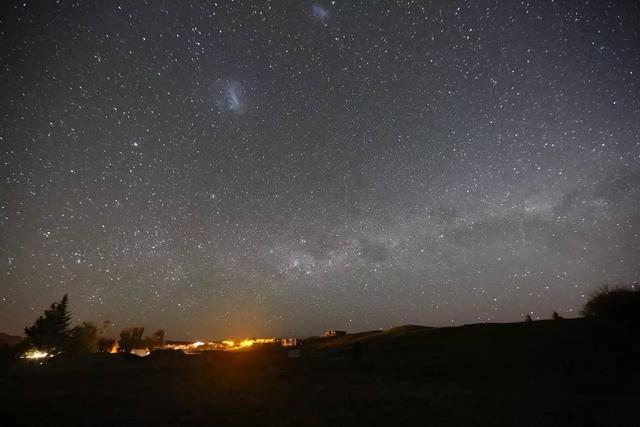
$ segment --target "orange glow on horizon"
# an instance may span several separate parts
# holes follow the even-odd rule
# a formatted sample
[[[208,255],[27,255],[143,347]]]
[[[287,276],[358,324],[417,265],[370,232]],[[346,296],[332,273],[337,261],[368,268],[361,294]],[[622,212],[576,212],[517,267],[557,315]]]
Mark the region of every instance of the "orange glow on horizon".
[[[217,342],[209,342],[197,341],[192,343],[176,344],[166,344],[163,348],[168,349],[180,350],[188,353],[198,353],[202,351],[213,350],[232,351],[248,349],[257,344],[263,344],[278,343],[278,338],[248,338],[246,339],[229,339]]]
[[[277,340],[274,338],[258,338],[254,339],[243,339],[239,341],[233,340],[224,340],[223,343],[227,348],[227,350],[237,350],[246,349],[251,347],[257,344],[264,344],[275,343]]]

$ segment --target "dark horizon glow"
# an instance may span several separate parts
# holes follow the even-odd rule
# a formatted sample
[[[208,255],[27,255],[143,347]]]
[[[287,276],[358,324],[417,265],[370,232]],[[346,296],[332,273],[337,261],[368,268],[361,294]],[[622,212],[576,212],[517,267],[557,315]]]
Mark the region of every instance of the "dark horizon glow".
[[[577,316],[589,293],[603,284],[629,284],[640,280],[640,3],[634,1],[594,2],[431,1],[302,1],[169,2],[97,1],[6,2],[0,24],[1,146],[0,221],[0,331],[19,335],[52,302],[68,292],[74,322],[114,320],[114,335],[128,325],[167,330],[168,339],[313,335],[329,328],[360,331],[411,323],[436,326],[521,320],[525,314],[548,319],[554,309],[566,317]]]

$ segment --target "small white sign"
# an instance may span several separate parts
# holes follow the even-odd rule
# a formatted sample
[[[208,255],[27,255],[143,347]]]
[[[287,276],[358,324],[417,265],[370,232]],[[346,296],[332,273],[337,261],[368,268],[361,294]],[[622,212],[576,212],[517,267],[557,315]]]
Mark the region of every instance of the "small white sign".
[[[293,350],[289,350],[288,355],[289,358],[300,358],[300,350],[298,349],[291,349]]]

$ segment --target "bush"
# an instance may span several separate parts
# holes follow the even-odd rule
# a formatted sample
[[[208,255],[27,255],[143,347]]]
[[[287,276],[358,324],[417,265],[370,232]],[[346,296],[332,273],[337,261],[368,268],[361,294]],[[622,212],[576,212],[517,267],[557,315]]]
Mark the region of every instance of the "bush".
[[[120,334],[119,347],[119,351],[124,353],[128,353],[132,350],[136,348],[140,348],[144,346],[142,338],[144,330],[144,327],[131,327],[123,330]]]
[[[552,319],[555,320],[562,320],[563,318],[563,317],[559,315],[556,311],[553,311],[552,315]]]
[[[110,353],[116,349],[118,348],[117,345],[117,341],[114,339],[104,337],[100,337],[97,344],[98,346],[98,351],[101,352],[106,353]]]
[[[98,330],[97,326],[89,322],[83,322],[83,324],[72,329],[71,328],[69,350],[74,353],[89,353],[98,351]]]
[[[630,287],[623,287],[619,286],[611,288],[607,286],[602,288],[589,298],[581,313],[585,317],[603,318],[615,320],[640,320],[640,289],[637,285]]]

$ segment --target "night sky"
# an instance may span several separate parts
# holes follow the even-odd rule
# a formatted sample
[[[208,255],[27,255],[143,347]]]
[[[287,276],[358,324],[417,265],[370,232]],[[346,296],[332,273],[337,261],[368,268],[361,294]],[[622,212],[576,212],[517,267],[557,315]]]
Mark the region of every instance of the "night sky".
[[[493,321],[521,321],[525,315],[548,319],[554,309],[564,316],[575,317],[591,292],[602,285],[640,281],[640,3],[636,1],[305,1],[52,1],[3,1],[0,28],[0,331],[19,334],[52,302],[68,292],[74,322],[113,320],[115,334],[127,325],[166,329],[169,338],[218,338],[240,336],[306,336],[329,328],[359,331],[412,323],[436,326]]]

